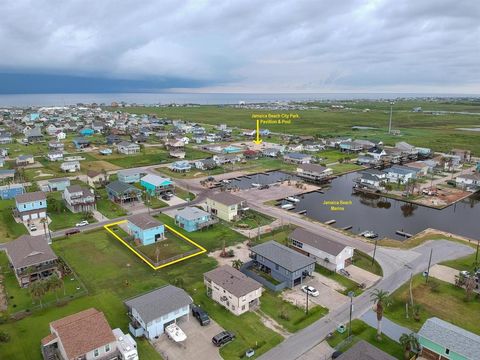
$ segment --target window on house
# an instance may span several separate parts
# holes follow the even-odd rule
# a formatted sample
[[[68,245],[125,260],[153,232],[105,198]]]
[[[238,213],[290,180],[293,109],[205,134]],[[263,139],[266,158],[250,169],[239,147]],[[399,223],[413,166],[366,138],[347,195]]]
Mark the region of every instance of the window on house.
[[[244,305],[240,308],[243,310],[245,310],[245,305]]]
[[[107,344],[105,347],[105,352],[109,352],[110,350],[110,344]]]
[[[447,354],[447,356],[450,352],[449,348],[448,350],[447,348],[445,351],[445,354]]]
[[[278,270],[279,270],[279,265],[277,264],[275,264],[275,269]]]
[[[97,357],[99,356],[99,351],[100,350],[96,349],[94,351],[94,356]]]

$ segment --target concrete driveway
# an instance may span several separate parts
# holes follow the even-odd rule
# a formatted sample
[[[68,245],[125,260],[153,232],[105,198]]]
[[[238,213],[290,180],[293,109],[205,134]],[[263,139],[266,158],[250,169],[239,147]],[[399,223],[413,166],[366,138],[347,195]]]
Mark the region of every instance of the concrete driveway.
[[[314,278],[306,280],[303,285],[307,285],[312,286],[318,290],[320,294],[318,297],[309,296],[309,302],[328,308],[331,311],[336,310],[344,304],[349,301],[348,297],[340,293],[321,281],[321,277],[314,274]],[[298,286],[292,289],[286,290],[282,293],[282,297],[286,300],[304,309],[306,305],[306,294],[301,290],[301,286]]]
[[[165,335],[163,335],[157,340],[153,342],[153,346],[161,355],[164,360],[188,359],[203,360],[220,360],[222,359],[219,353],[219,348],[215,347],[211,341],[212,337],[224,330],[216,323],[212,319],[209,325],[202,327],[195,318],[194,319],[191,315],[189,320],[183,321],[178,323],[179,327],[184,331],[187,336],[187,338],[184,344],[179,344],[170,339]]]
[[[455,276],[459,276],[459,270],[446,266],[437,264],[433,265],[430,269],[430,276],[449,283],[451,284],[455,284]]]
[[[375,284],[381,277],[354,265],[350,265],[345,268],[350,274],[350,279],[359,284],[365,283],[366,288],[368,288]]]

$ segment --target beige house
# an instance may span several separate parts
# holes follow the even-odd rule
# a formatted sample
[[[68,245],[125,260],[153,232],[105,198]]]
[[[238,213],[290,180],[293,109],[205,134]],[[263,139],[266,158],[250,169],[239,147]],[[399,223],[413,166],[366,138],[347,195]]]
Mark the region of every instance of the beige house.
[[[248,210],[245,200],[240,197],[236,196],[227,192],[221,192],[210,195],[206,200],[207,211],[219,218],[226,221],[231,221],[239,219],[241,216],[243,211]]]
[[[224,265],[204,274],[204,283],[207,289],[207,295],[215,301],[223,306],[237,316],[254,309],[260,305],[260,299],[263,289],[261,284],[245,275],[231,266]]]
[[[96,187],[98,185],[105,184],[108,182],[109,176],[107,173],[103,173],[92,170],[88,170],[87,173],[87,184],[92,187]]]

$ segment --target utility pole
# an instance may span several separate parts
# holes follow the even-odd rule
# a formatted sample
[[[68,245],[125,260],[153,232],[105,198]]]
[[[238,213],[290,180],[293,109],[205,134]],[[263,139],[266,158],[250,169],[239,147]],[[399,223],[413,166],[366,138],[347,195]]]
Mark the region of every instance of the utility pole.
[[[390,110],[389,123],[389,127],[388,134],[391,134],[392,118],[393,108],[393,104],[395,103],[391,102],[390,103]]]
[[[348,295],[350,298],[350,305],[349,322],[349,327],[348,336],[349,338],[352,334],[352,318],[353,306],[353,302],[354,292],[349,290]]]
[[[377,246],[377,239],[375,239],[375,244],[372,260],[372,267],[374,266],[375,258]]]
[[[427,270],[426,279],[426,283],[428,283],[429,275],[430,268],[431,264],[432,255],[433,251],[433,249],[432,247],[430,254],[428,266]]]
[[[306,314],[308,314],[309,308],[308,310],[309,306],[309,293],[307,288],[306,295]]]
[[[475,270],[477,269],[478,259],[479,251],[480,243],[480,239],[478,240],[477,241],[476,253],[475,260]]]

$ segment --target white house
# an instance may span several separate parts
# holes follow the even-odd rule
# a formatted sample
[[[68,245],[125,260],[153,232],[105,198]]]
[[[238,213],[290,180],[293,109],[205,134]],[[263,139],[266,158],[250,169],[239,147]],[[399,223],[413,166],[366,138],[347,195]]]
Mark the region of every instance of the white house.
[[[367,153],[371,158],[372,156],[375,160],[379,160],[387,155],[387,152],[383,149],[377,147],[373,147],[369,149],[368,149]]]
[[[66,137],[66,133],[62,131],[60,131],[56,133],[56,135],[57,141],[64,140]]]
[[[237,316],[251,310],[255,310],[260,304],[260,299],[263,289],[261,284],[245,275],[241,272],[228,265],[223,265],[204,274],[204,283],[206,287],[208,296]]]
[[[128,309],[128,313],[131,319],[129,326],[130,333],[137,337],[144,336],[150,340],[162,335],[166,326],[172,323],[189,320],[190,308],[193,300],[184,290],[171,285],[165,286],[125,301],[124,303]]]
[[[63,151],[52,151],[47,154],[47,159],[50,161],[59,161],[63,160]]]
[[[388,182],[406,184],[410,180],[415,179],[417,176],[418,169],[410,168],[405,166],[395,165],[391,167],[384,170],[385,171]]]
[[[329,168],[320,165],[307,163],[308,164],[299,164],[297,167],[296,172],[298,176],[310,180],[315,181],[319,181],[327,178],[333,174],[333,170]]]
[[[473,191],[480,189],[480,173],[473,173],[469,174],[465,174],[457,176],[455,180],[456,180],[457,187],[460,187]]]
[[[124,154],[126,155],[135,154],[139,152],[140,152],[140,147],[138,144],[130,142],[122,141],[116,145],[118,153]]]
[[[308,231],[302,228],[296,228],[289,236],[289,241],[292,248],[303,254],[315,259],[318,264],[326,268],[334,271],[338,271],[345,268],[350,263],[354,253],[354,249],[350,247]]]
[[[60,167],[62,171],[67,172],[72,172],[79,171],[80,169],[80,162],[78,161],[65,161],[67,162],[63,162]]]

